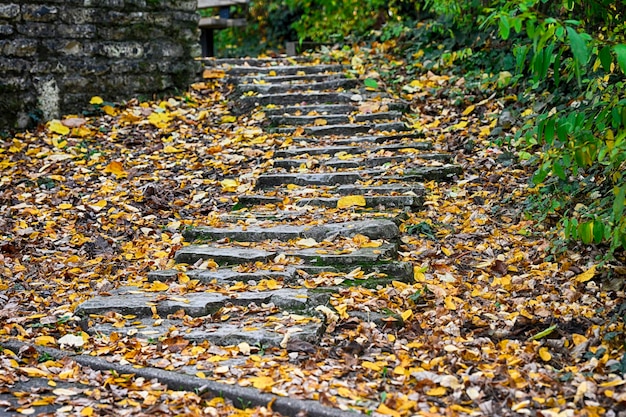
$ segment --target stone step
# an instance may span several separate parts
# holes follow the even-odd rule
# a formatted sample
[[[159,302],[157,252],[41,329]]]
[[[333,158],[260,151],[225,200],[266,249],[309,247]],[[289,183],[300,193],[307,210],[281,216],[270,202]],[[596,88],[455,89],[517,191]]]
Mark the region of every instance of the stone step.
[[[444,181],[453,179],[453,177],[462,173],[462,169],[459,165],[451,164],[446,164],[439,166],[433,166],[415,167],[401,175],[384,175],[384,171],[374,170],[347,171],[343,172],[313,173],[270,173],[260,175],[257,179],[256,188],[261,189],[290,184],[303,186],[320,185],[325,185],[330,186],[352,184],[365,180],[372,180],[389,182],[402,181],[406,182],[432,180]]]
[[[293,311],[302,311],[310,307],[309,291],[305,289],[295,289],[285,288],[273,290],[233,292],[226,294],[215,292],[200,292],[180,294],[160,291],[154,292],[147,292],[138,287],[120,287],[106,296],[100,295],[85,301],[77,307],[76,314],[81,316],[98,315],[105,314],[110,311],[114,311],[124,315],[133,315],[139,317],[151,317],[155,306],[157,315],[165,317],[181,310],[191,317],[203,317],[214,313],[228,304],[246,306],[253,302],[258,305],[272,303],[281,309]],[[320,300],[316,298],[312,301],[317,304]]]
[[[403,208],[413,210],[419,209],[423,206],[424,196],[399,195],[395,196],[381,195],[376,196],[364,196],[365,202],[365,206],[362,208]],[[296,206],[315,206],[333,208],[337,207],[340,198],[328,197],[318,197],[316,198],[302,198],[296,201]]]
[[[303,105],[315,103],[351,103],[358,102],[361,97],[350,93],[324,92],[307,92],[305,93],[292,93],[276,94],[248,96],[240,97],[234,101],[232,111],[236,114],[243,114],[253,109],[258,106],[279,105],[292,105],[301,104]]]
[[[343,251],[319,247],[307,249],[275,245],[274,252],[265,252],[271,255],[262,261],[267,261],[277,255],[282,255],[299,258],[307,263],[320,266],[324,265],[337,266],[351,266],[363,264],[373,264],[383,261],[387,261],[395,259],[397,255],[397,243],[382,243],[379,247],[373,248],[365,247],[356,249],[352,251]],[[246,258],[240,248],[217,246],[204,244],[186,246],[177,251],[175,259],[178,263],[193,264],[197,262],[211,259],[221,265],[226,263],[233,264],[250,264],[261,259]],[[250,251],[259,251],[261,250],[244,248]]]
[[[293,284],[297,282],[297,272],[296,268],[287,266],[280,270],[259,270],[242,272],[231,268],[220,268],[216,270],[198,269],[192,269],[184,272],[189,278],[203,283],[232,284],[236,282],[252,283],[254,285],[264,279],[271,279],[284,282],[286,284]],[[158,281],[164,282],[177,280],[182,273],[181,271],[174,269],[150,271],[147,276],[149,282]]]
[[[245,66],[247,67],[252,66],[262,67],[271,66],[286,66],[309,65],[311,61],[310,57],[302,55],[298,56],[289,56],[260,58],[251,58],[247,57],[239,58],[224,58],[206,57],[198,59],[204,66],[210,68],[214,67]]]
[[[270,73],[282,76],[304,74],[315,74],[338,73],[342,72],[345,68],[341,65],[337,64],[332,64],[328,65],[281,65],[267,66],[249,65],[251,66],[238,65],[227,67],[226,71],[229,76],[234,76],[260,74],[264,74],[266,75]]]
[[[175,262],[182,263],[193,264],[199,260],[207,260],[211,259],[220,265],[237,265],[247,263],[262,262],[266,262],[275,257],[277,253],[258,249],[239,247],[215,247],[207,245],[190,245],[182,248],[175,253]]]
[[[377,146],[367,146],[371,143],[361,141],[359,138],[353,138],[352,145],[306,147],[296,147],[285,149],[275,151],[274,156],[276,159],[283,158],[289,158],[302,155],[334,155],[341,153],[352,155],[357,155],[368,152],[373,153],[384,151],[396,151],[409,149],[424,150],[428,150],[432,149],[432,142],[428,141],[419,141],[404,143],[388,143]],[[353,146],[357,144],[362,146]]]
[[[432,149],[432,143],[428,141],[423,140],[419,142],[410,141],[410,139],[423,139],[425,135],[421,132],[401,132],[397,134],[361,136],[345,138],[337,138],[332,141],[334,145],[344,146],[358,144],[367,144],[380,143],[399,142],[403,143],[407,142],[413,142],[417,150],[418,149],[426,149],[421,147],[416,143],[431,143],[430,147],[428,149]],[[302,138],[294,138],[294,141],[300,142]]]
[[[372,157],[344,159],[334,158],[319,161],[319,166],[340,169],[356,169],[360,167],[378,167],[387,164],[397,164],[409,161],[425,160],[430,161],[437,161],[450,162],[452,158],[451,154],[428,153],[420,154],[397,155],[386,157]],[[307,159],[276,159],[273,164],[274,168],[295,169],[305,166],[311,162]]]
[[[326,136],[333,135],[348,136],[361,134],[365,133],[382,132],[386,131],[390,132],[397,131],[395,132],[410,130],[403,122],[389,122],[387,123],[376,123],[354,124],[344,124],[320,126],[312,126],[304,127],[304,132],[306,135],[317,136]],[[276,128],[271,130],[272,133],[285,134],[293,134],[299,128],[291,127],[286,127],[282,128]]]
[[[179,336],[193,343],[200,344],[207,341],[216,346],[235,346],[241,343],[246,343],[251,346],[270,347],[278,347],[285,338],[286,331],[290,331],[289,342],[302,341],[317,344],[323,335],[325,327],[320,318],[304,316],[297,314],[283,314],[279,315],[263,316],[263,320],[254,321],[254,317],[225,322],[214,322],[207,319],[205,324],[195,327],[188,327],[184,320],[164,319],[158,327],[154,325],[155,319],[142,318],[128,323],[121,328],[105,322],[99,323],[87,329],[87,333],[109,335],[115,332],[145,340],[156,340],[169,335],[172,328],[183,329]],[[197,374],[197,367],[194,371],[191,375]]]
[[[289,115],[298,113],[303,114],[307,114],[311,112],[316,112],[321,115],[330,114],[328,115],[337,114],[346,114],[354,112],[358,110],[358,106],[350,104],[311,104],[313,105],[291,106],[279,107],[263,110],[267,117],[285,115],[285,114]]]
[[[354,79],[344,79],[346,78],[319,82],[291,84],[240,84],[237,86],[235,94],[240,95],[249,92],[253,92],[261,94],[278,94],[292,92],[321,91],[328,90],[336,90],[340,88],[345,90],[354,88],[359,85],[359,81]]]
[[[312,238],[319,242],[339,236],[349,238],[359,234],[366,236],[371,239],[377,239],[394,240],[399,238],[399,230],[396,224],[390,220],[380,219],[338,223],[331,223],[313,226],[295,225],[253,226],[244,227],[237,225],[227,228],[222,228],[202,226],[187,229],[182,233],[187,241],[228,239],[232,241],[245,242],[259,242],[269,240],[287,241],[302,238]]]
[[[345,184],[353,184],[359,181],[364,180],[382,172],[380,171],[352,171],[350,172],[318,173],[310,174],[289,173],[265,174],[260,175],[257,179],[256,188],[259,189],[290,184],[305,186],[316,185],[326,185],[331,186]]]
[[[247,84],[260,81],[266,83],[308,83],[326,81],[346,78],[344,73],[330,73],[314,74],[288,75],[273,76],[265,74],[261,74],[254,76],[248,76],[232,77],[227,79],[227,83],[234,84]]]
[[[385,112],[365,114],[347,115],[348,114],[340,115],[322,115],[290,116],[286,115],[276,116],[269,116],[269,119],[272,126],[284,125],[299,126],[313,125],[320,120],[324,120],[326,124],[331,125],[342,124],[346,124],[354,122],[371,122],[387,120],[396,120],[400,118],[402,113],[394,111],[395,112]]]

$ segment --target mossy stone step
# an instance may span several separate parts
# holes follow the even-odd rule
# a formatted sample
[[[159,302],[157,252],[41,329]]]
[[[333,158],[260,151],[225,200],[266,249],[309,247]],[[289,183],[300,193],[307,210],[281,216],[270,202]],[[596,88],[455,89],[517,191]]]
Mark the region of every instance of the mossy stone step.
[[[304,127],[304,134],[312,136],[322,136],[337,135],[344,136],[355,135],[365,133],[382,132],[386,131],[391,132],[396,132],[409,130],[409,129],[404,122],[388,122],[386,123],[342,124],[319,126],[308,126]],[[284,127],[282,128],[277,128],[270,130],[274,133],[283,134],[292,134],[299,128],[291,127]]]
[[[352,184],[365,179],[370,178],[382,172],[380,171],[352,171],[350,172],[342,172],[320,173],[309,174],[289,173],[265,174],[260,175],[257,179],[256,188],[260,189],[291,184],[304,186],[315,185],[326,185],[331,186],[345,184]]]
[[[424,198],[420,196],[401,195],[395,196],[377,195],[379,196],[364,196],[365,202],[365,206],[358,208],[378,208],[382,207],[387,208],[405,208],[413,210],[419,209],[423,206]],[[339,200],[339,198],[327,197],[320,197],[316,198],[303,198],[296,201],[296,206],[315,206],[332,208],[336,208]]]
[[[308,226],[285,225],[265,226],[250,226],[244,227],[237,225],[226,228],[222,228],[202,226],[187,229],[182,233],[187,241],[206,240],[216,240],[227,239],[240,242],[259,242],[269,240],[287,241],[302,238],[312,238],[318,241],[334,238],[339,236],[349,238],[358,234],[366,236],[371,239],[377,239],[394,240],[399,238],[399,229],[394,222],[384,219],[377,219],[338,223],[329,223],[320,225]]]
[[[228,79],[227,82],[233,84],[244,84],[257,82],[272,83],[272,84],[279,83],[305,83],[327,81],[337,79],[343,79],[347,77],[342,73],[323,73],[321,74],[284,75],[271,76],[267,74],[261,74],[254,76],[247,76],[233,77]]]
[[[325,115],[342,114],[346,114],[354,112],[358,110],[358,107],[352,104],[310,104],[312,105],[292,106],[283,106],[267,109],[263,109],[263,111],[267,117],[286,115],[294,115],[297,113],[305,115],[311,112],[316,112],[321,116]]]
[[[239,84],[236,89],[236,94],[243,94],[247,92],[254,92],[262,94],[275,94],[300,91],[312,91],[335,90],[339,88],[346,89],[351,89],[357,87],[359,83],[358,80],[342,78],[344,79],[338,79],[326,81],[310,83],[286,84],[274,84],[270,83],[266,84]]]
[[[232,76],[258,74],[269,74],[271,71],[277,75],[286,75],[311,74],[340,73],[344,70],[344,66],[338,64],[318,65],[281,65],[265,66],[250,64],[252,65],[235,65],[224,68],[228,75]]]
[[[258,270],[246,272],[242,272],[229,268],[221,268],[216,270],[196,269],[192,269],[184,272],[189,278],[205,283],[215,282],[219,284],[231,284],[235,282],[258,282],[263,279],[271,279],[281,281],[287,284],[294,284],[297,280],[296,267],[286,267],[282,270]],[[178,280],[179,277],[183,272],[175,269],[150,271],[147,276],[149,282],[156,281],[166,282]]]
[[[335,155],[338,153],[343,153],[351,155],[357,155],[367,152],[374,153],[382,151],[396,151],[408,149],[425,150],[430,150],[433,146],[431,141],[417,141],[405,143],[385,143],[381,144],[375,143],[372,146],[370,142],[363,142],[355,137],[352,145],[324,146],[312,147],[308,146],[304,147],[296,147],[274,151],[274,158],[289,158],[301,155]]]
[[[399,164],[407,161],[426,160],[430,160],[448,162],[452,159],[452,155],[448,154],[430,153],[420,154],[403,154],[385,157],[356,157],[348,159],[341,159],[337,158],[323,159],[318,162],[320,166],[341,169],[345,169],[365,167],[378,167],[387,164]],[[284,168],[288,170],[298,168],[305,166],[309,163],[309,159],[301,159],[276,159],[273,163],[274,168]]]
[[[175,262],[180,263],[193,264],[199,260],[206,260],[211,259],[220,265],[237,265],[247,263],[262,262],[266,262],[273,258],[278,253],[258,249],[239,247],[217,247],[206,245],[190,245],[182,248],[177,251],[175,255]]]
[[[323,92],[307,92],[303,93],[292,93],[276,94],[245,96],[241,97],[232,103],[232,111],[236,114],[243,114],[253,109],[258,106],[307,104],[316,103],[351,103],[360,101],[358,97],[349,93]]]
[[[316,293],[311,300],[308,289],[294,289],[286,288],[262,291],[245,291],[226,294],[214,292],[200,292],[183,294],[162,292],[147,292],[135,287],[122,287],[110,292],[107,296],[98,295],[80,304],[75,311],[77,315],[85,317],[92,315],[102,315],[112,311],[125,315],[133,315],[137,317],[152,317],[154,313],[153,308],[159,316],[165,317],[181,310],[191,317],[201,317],[212,314],[229,304],[247,306],[253,302],[258,305],[272,303],[282,309],[292,311],[302,311],[323,302]]]

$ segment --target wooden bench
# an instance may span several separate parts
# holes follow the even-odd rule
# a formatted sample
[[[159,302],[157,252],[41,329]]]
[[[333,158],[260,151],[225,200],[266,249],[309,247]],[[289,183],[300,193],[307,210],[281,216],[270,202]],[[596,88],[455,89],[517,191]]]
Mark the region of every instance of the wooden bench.
[[[232,27],[239,27],[247,25],[246,19],[242,18],[234,19],[230,17],[230,7],[234,5],[245,5],[249,3],[249,0],[198,0],[198,11],[206,9],[218,9],[218,15],[211,17],[202,17],[199,22],[199,27],[201,30],[201,37],[202,55],[206,57],[215,55],[214,44],[214,30]]]

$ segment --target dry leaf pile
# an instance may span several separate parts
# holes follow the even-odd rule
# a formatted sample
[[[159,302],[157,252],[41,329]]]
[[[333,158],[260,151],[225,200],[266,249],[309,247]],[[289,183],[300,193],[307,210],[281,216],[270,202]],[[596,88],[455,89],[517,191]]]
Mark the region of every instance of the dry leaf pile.
[[[612,319],[623,302],[623,293],[603,290],[595,265],[579,253],[551,254],[540,223],[525,217],[519,202],[534,191],[527,186],[527,169],[489,141],[505,99],[493,97],[457,107],[441,91],[465,88],[459,79],[429,73],[407,81],[402,98],[411,102],[411,114],[405,121],[435,143],[437,151],[450,151],[465,172],[450,182],[427,181],[424,208],[404,214],[399,258],[414,266],[412,282],[393,281],[371,288],[349,285],[366,274],[358,268],[346,273],[302,274],[296,283],[273,278],[227,285],[190,279],[185,273],[193,268],[218,269],[211,260],[188,268],[174,264],[174,253],[186,244],[183,233],[189,226],[238,226],[315,225],[374,217],[397,218],[402,209],[366,210],[362,195],[340,199],[335,207],[294,209],[296,199],[323,196],[323,187],[294,186],[264,194],[278,199],[261,207],[230,212],[241,196],[254,194],[255,179],[274,165],[275,152],[297,145],[307,126],[328,127],[325,114],[310,113],[311,123],[288,134],[266,133],[268,107],[236,116],[226,100],[231,90],[222,71],[210,68],[186,96],[161,101],[115,105],[93,98],[94,114],[53,120],[38,130],[3,139],[0,149],[0,324],[0,337],[111,358],[117,362],[183,372],[293,398],[312,399],[329,406],[388,416],[429,415],[615,415],[625,404],[622,321]],[[212,292],[231,296],[242,291],[334,287],[329,303],[317,308],[318,316],[283,314],[273,305],[229,305],[210,317],[216,323],[235,318],[244,326],[302,326],[314,321],[324,323],[325,332],[318,344],[285,338],[281,346],[213,345],[210,340],[190,344],[184,329],[200,326],[201,319],[180,313],[166,319],[183,320],[185,328],[168,329],[162,337],[136,337],[122,330],[137,318],[115,312],[92,319],[121,329],[109,335],[90,334],[75,310],[92,296],[112,294],[122,285],[172,299],[193,292]],[[21,414],[34,414],[35,407],[54,402],[84,416],[106,414],[112,407],[126,415],[184,414],[233,415],[233,406],[186,392],[172,392],[156,381],[84,369],[69,360],[47,361],[33,352],[0,352],[2,389],[22,400]],[[379,251],[387,242],[358,235],[320,241],[308,238],[239,244],[269,251],[279,247],[342,254],[365,248]],[[347,161],[389,156],[364,154],[302,155],[297,163],[301,173],[337,172],[322,163],[329,157]],[[284,271],[302,263],[289,255],[237,267],[237,272]],[[414,159],[408,151],[405,162],[386,167],[389,174],[407,174],[419,164],[444,165],[435,159]],[[30,378],[48,378],[49,391],[32,393],[16,392],[11,387]],[[353,58],[337,52],[333,58],[350,63],[356,77],[374,77],[358,52]],[[148,281],[147,272],[174,268],[180,272],[170,282]],[[359,113],[387,112],[388,102],[364,102]],[[158,328],[165,318],[155,313],[150,326]],[[270,416],[271,411],[259,407],[248,412]],[[70,388],[54,388],[64,382],[75,383]],[[337,138],[330,137],[319,143],[329,145]],[[226,239],[215,245],[232,246]]]

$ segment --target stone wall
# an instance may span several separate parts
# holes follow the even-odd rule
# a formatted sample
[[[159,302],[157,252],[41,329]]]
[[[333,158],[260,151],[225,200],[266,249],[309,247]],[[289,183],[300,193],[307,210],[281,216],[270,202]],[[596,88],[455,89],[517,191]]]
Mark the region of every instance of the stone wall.
[[[199,67],[194,58],[199,55],[199,33],[197,29],[198,16],[196,12],[197,0],[0,0],[0,130],[15,127],[24,128],[36,118],[52,119],[68,113],[76,113],[87,107],[91,97],[97,95],[108,101],[119,101],[138,96],[146,96],[185,88],[196,77]]]

